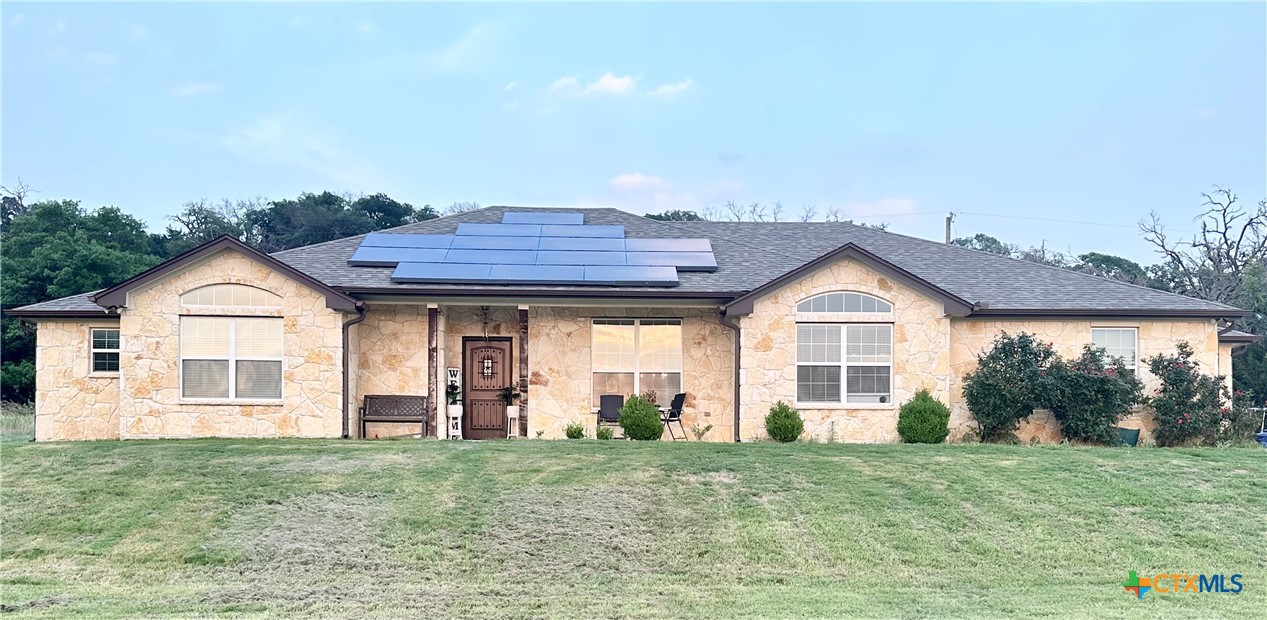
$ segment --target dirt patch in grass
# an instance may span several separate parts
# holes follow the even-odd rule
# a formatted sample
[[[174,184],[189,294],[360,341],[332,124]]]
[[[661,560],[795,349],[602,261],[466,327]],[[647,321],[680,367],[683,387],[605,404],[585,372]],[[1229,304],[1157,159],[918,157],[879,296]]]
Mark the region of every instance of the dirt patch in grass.
[[[21,603],[0,605],[0,613],[9,613],[29,609],[35,609],[60,605],[65,605],[71,601],[68,596],[55,596],[37,599]]]
[[[684,481],[697,484],[705,483],[718,484],[738,484],[741,480],[739,475],[732,472],[724,471],[700,474],[688,474],[682,477]]]

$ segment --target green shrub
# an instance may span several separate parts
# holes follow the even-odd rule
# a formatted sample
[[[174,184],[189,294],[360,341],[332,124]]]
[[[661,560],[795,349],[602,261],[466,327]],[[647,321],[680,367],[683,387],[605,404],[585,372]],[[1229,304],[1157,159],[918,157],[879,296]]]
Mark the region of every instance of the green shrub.
[[[568,439],[583,439],[585,436],[585,427],[582,423],[576,422],[569,422],[565,428],[565,434]]]
[[[948,426],[950,411],[947,406],[929,394],[928,390],[922,389],[900,407],[897,429],[903,441],[907,443],[942,443],[949,434]]]
[[[1238,445],[1252,445],[1256,444],[1254,436],[1262,428],[1264,413],[1262,409],[1255,408],[1263,401],[1256,398],[1253,392],[1246,390],[1236,390],[1233,395],[1231,407],[1221,410],[1223,420],[1220,426],[1217,441]]]
[[[978,356],[977,368],[965,376],[963,391],[966,403],[977,423],[982,441],[1006,441],[1012,439],[1020,421],[1026,419],[1042,403],[1043,374],[1057,356],[1049,343],[1041,342],[1033,334],[1023,333],[1014,336],[1004,333],[996,338],[990,350]]]
[[[1143,401],[1141,381],[1121,365],[1119,361],[1109,359],[1105,350],[1088,344],[1078,358],[1067,361],[1057,357],[1044,374],[1045,387],[1042,402],[1043,407],[1050,410],[1061,426],[1063,436],[1067,439],[1109,444],[1114,440],[1113,426],[1137,404]]]
[[[778,401],[770,409],[765,419],[765,427],[769,436],[779,442],[791,442],[797,440],[804,430],[804,423],[798,411],[782,401]]]
[[[653,401],[641,396],[634,395],[628,399],[620,411],[619,424],[623,430],[625,437],[635,440],[658,440],[662,435],[664,427],[659,410]]]
[[[1232,399],[1224,385],[1224,377],[1200,374],[1198,363],[1192,360],[1193,351],[1187,342],[1178,342],[1175,355],[1156,355],[1146,361],[1152,374],[1160,380],[1161,385],[1147,401],[1155,413],[1156,427],[1154,433],[1158,446],[1211,445],[1218,440],[1224,419],[1229,412],[1223,405]]]
[[[599,427],[596,431],[596,438],[599,440],[609,440],[613,439],[614,435],[614,430],[610,427]]]

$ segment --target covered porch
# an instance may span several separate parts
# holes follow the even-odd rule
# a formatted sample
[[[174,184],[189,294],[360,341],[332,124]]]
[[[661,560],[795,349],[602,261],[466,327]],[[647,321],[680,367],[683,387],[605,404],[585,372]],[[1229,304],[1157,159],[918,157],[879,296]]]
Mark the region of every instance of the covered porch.
[[[349,328],[349,391],[350,433],[352,437],[375,438],[423,435],[440,438],[488,439],[509,437],[559,439],[570,422],[584,424],[588,438],[595,436],[600,396],[653,393],[658,404],[667,407],[675,394],[683,392],[682,428],[702,430],[704,440],[733,441],[734,432],[735,331],[720,321],[714,304],[630,305],[608,302],[583,304],[511,303],[504,299],[414,301],[410,299],[367,301],[364,319]],[[367,396],[416,396],[425,399],[425,418],[418,422],[387,423],[361,419]],[[509,416],[502,390],[518,393]]]

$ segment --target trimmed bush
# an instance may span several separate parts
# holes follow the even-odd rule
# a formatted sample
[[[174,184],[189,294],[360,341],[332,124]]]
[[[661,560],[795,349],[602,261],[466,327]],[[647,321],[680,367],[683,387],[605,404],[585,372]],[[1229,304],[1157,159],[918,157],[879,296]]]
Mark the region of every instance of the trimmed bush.
[[[921,389],[907,402],[900,407],[897,428],[898,432],[905,443],[927,443],[934,444],[944,442],[949,433],[948,426],[950,411],[947,406],[935,398],[925,389]]]
[[[630,396],[620,411],[619,424],[623,430],[625,437],[635,440],[658,440],[663,433],[664,425],[660,418],[659,410],[653,401],[641,396]]]
[[[1049,343],[1039,341],[1034,335],[1026,333],[1015,335],[1004,333],[996,338],[990,350],[978,356],[977,368],[965,376],[963,391],[966,403],[977,423],[982,441],[1011,441],[1020,421],[1031,415],[1034,409],[1042,407],[1043,374],[1058,357]]]
[[[565,426],[565,434],[568,439],[583,439],[585,436],[585,426],[578,422],[571,422]]]
[[[770,409],[765,419],[765,427],[769,436],[777,441],[786,443],[797,440],[804,430],[804,423],[798,411],[794,408],[782,401],[778,401]]]
[[[1146,361],[1152,374],[1160,380],[1161,385],[1148,400],[1155,413],[1156,427],[1154,433],[1158,446],[1210,445],[1218,441],[1224,416],[1229,412],[1223,405],[1231,399],[1224,386],[1224,377],[1200,374],[1198,363],[1193,360],[1193,350],[1187,342],[1178,342],[1175,355],[1156,355]]]
[[[1057,358],[1044,374],[1045,386],[1042,403],[1060,424],[1063,436],[1068,439],[1107,444],[1114,441],[1113,426],[1137,404],[1142,402],[1142,383],[1116,360],[1111,360],[1103,349],[1088,345],[1079,357],[1068,361]]]
[[[596,438],[599,440],[609,440],[613,439],[614,435],[614,430],[610,427],[599,427],[596,431]]]

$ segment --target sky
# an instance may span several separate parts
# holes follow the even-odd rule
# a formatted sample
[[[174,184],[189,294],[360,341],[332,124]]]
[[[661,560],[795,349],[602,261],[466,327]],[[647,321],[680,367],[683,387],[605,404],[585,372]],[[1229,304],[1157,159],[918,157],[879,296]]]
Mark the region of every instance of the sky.
[[[1216,184],[1233,189],[1249,205],[1267,197],[1267,9],[1264,4],[642,5],[27,4],[3,3],[2,181],[10,187],[19,179],[38,191],[36,199],[74,198],[88,208],[115,204],[161,230],[183,203],[197,199],[294,197],[305,191],[381,192],[416,205],[474,201],[482,205],[613,206],[636,213],[715,208],[727,201],[781,203],[791,217],[807,205],[917,236],[941,240],[946,213],[956,212],[955,236],[982,232],[1016,243],[1076,253],[1100,251],[1156,263],[1136,224],[1156,210],[1173,231],[1192,231],[1205,192]]]

